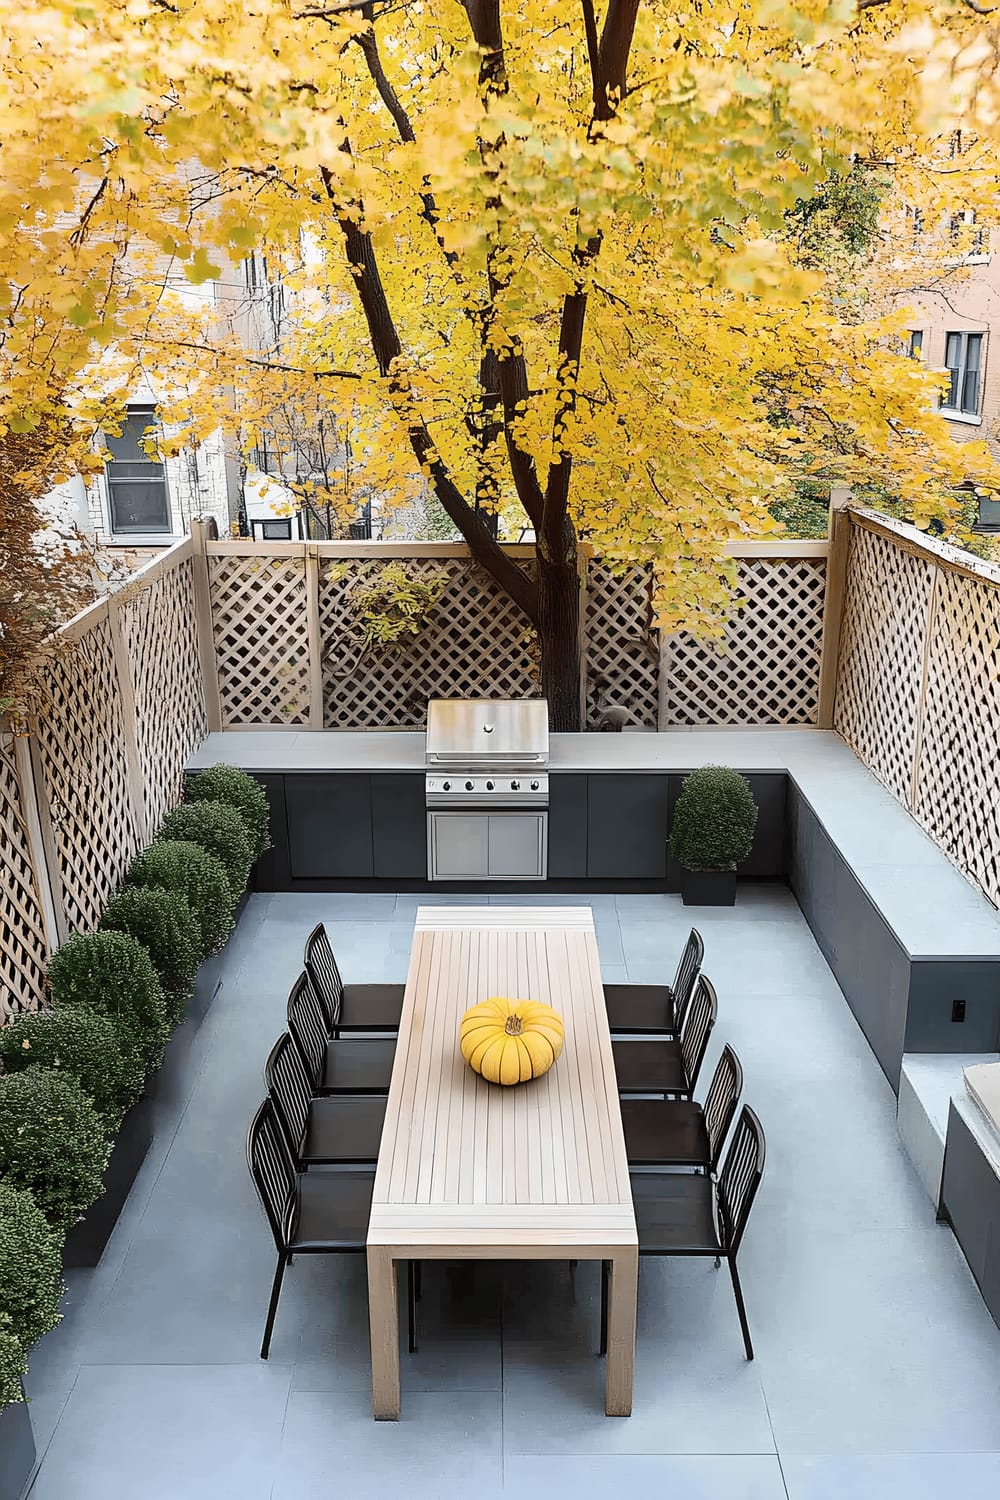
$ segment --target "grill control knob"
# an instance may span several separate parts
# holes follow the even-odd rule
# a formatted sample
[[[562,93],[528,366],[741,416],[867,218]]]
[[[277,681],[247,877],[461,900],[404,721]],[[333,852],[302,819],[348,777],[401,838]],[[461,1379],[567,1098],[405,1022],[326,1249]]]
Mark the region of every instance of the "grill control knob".
[[[474,791],[474,781],[468,780],[465,784],[465,789],[468,791]]]
[[[537,780],[531,782],[531,790],[536,792],[539,788],[539,783]]]
[[[442,784],[442,790],[446,792],[451,789],[451,783],[448,781],[444,781]]]
[[[512,780],[510,785],[512,791],[516,791],[520,790],[520,782],[517,780]]]
[[[494,790],[494,783],[491,779],[486,782],[486,790],[490,791]]]

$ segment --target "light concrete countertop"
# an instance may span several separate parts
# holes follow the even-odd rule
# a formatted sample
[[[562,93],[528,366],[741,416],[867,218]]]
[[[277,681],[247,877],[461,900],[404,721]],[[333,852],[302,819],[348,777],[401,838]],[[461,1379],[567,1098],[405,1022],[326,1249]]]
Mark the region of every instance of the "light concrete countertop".
[[[653,732],[554,734],[549,741],[551,773],[683,772],[708,763],[727,764],[745,772],[788,772],[909,955],[916,958],[1000,958],[1000,917],[989,901],[968,882],[888,791],[882,787],[835,732],[805,728],[713,728]],[[305,731],[260,729],[226,731],[209,735],[189,761],[189,771],[223,761],[263,773],[297,773],[331,771],[423,772],[425,734],[412,731]]]

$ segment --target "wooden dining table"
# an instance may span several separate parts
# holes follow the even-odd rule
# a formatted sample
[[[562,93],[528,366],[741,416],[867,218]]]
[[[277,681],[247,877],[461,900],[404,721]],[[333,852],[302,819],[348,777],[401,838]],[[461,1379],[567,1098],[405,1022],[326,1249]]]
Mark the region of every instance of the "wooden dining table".
[[[605,1409],[608,1415],[628,1416],[632,1405],[638,1264],[638,1243],[617,1087],[592,911],[588,906],[467,906],[419,907],[377,1168],[367,1243],[374,1417],[397,1420],[400,1411],[398,1263],[414,1260],[598,1260],[610,1263]],[[545,1001],[561,1014],[566,1034],[562,1054],[545,1076],[511,1088],[487,1083],[464,1062],[459,1047],[459,1023],[466,1008],[493,995]]]

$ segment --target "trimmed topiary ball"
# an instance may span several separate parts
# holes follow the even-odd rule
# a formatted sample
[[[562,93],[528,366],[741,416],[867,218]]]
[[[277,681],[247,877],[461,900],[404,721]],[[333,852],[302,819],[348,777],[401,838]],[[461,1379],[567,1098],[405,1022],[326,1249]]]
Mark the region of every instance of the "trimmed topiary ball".
[[[253,858],[257,858],[270,846],[268,801],[263,787],[248,773],[234,766],[220,763],[199,772],[188,780],[186,787],[186,800],[191,803],[210,801],[232,806],[240,813],[251,839]]]
[[[747,778],[730,768],[710,765],[700,768],[686,778],[676,804],[669,841],[671,852],[681,865],[690,870],[731,870],[750,854],[758,813]]]
[[[77,1079],[61,1071],[33,1066],[21,1072],[0,1077],[0,1176],[16,1187],[28,1189],[51,1226],[67,1230],[103,1192],[103,1176],[110,1150],[103,1121]]]
[[[141,1094],[145,1076],[144,1060],[130,1037],[122,1036],[111,1019],[78,1006],[21,1016],[10,1026],[0,1029],[0,1064],[8,1075],[33,1065],[62,1070],[78,1080],[105,1122],[107,1135],[114,1136],[125,1112]]]
[[[0,1412],[6,1406],[25,1399],[20,1382],[27,1370],[24,1350],[18,1340],[0,1325]]]
[[[133,1040],[148,1070],[157,1064],[169,1032],[162,985],[146,947],[131,933],[110,930],[72,935],[50,959],[48,974],[54,1007],[79,1006],[110,1018],[123,1034],[123,1045]]]
[[[126,877],[127,883],[176,891],[185,898],[200,929],[201,939],[201,956],[205,957],[221,948],[232,931],[234,902],[226,871],[219,860],[199,844],[190,841],[158,840],[134,859]]]
[[[201,801],[181,805],[168,814],[159,832],[159,839],[196,842],[220,860],[226,871],[234,901],[238,901],[247,885],[253,860],[251,837],[241,815],[235,808],[217,801]]]
[[[163,985],[168,1023],[175,1024],[180,1019],[200,960],[201,940],[200,930],[184,897],[176,892],[157,887],[131,886],[120,889],[112,899],[101,919],[101,929],[127,932],[139,940],[147,949]]]
[[[0,1181],[0,1266],[4,1267],[0,1281],[0,1326],[10,1332],[25,1350],[29,1349],[60,1320],[59,1302],[62,1294],[62,1233],[51,1227],[30,1192],[7,1181]]]

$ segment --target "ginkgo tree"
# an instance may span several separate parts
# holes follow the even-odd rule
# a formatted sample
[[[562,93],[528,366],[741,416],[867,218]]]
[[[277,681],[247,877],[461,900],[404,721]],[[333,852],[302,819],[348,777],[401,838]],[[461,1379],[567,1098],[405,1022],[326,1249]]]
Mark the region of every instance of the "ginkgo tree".
[[[975,0],[331,0],[47,0],[21,11],[5,0],[4,186],[0,192],[0,312],[7,320],[9,380],[0,417],[30,426],[36,415],[29,358],[39,338],[53,344],[79,420],[112,357],[122,371],[156,362],[165,384],[164,413],[189,438],[218,424],[220,383],[238,393],[238,420],[250,443],[288,399],[322,399],[364,460],[365,482],[389,498],[428,485],[470,548],[539,633],[542,684],[556,729],[579,728],[579,555],[582,539],[613,565],[651,564],[660,626],[719,632],[730,609],[734,575],[726,541],[773,528],[768,508],[795,476],[891,484],[918,518],[930,516],[969,473],[987,487],[999,479],[984,446],[955,448],[934,408],[937,378],[899,356],[905,315],[846,317],[830,277],[801,254],[784,215],[859,158],[884,162],[897,193],[942,214],[957,196],[989,218],[996,175],[998,16]],[[286,347],[248,355],[216,319],[192,323],[140,273],[113,275],[119,262],[158,256],[196,282],[260,247],[301,267],[306,242],[308,269],[288,272],[312,310]],[[530,575],[497,544],[488,514],[516,502],[538,541]],[[974,163],[939,168],[943,142],[959,120],[981,141]]]

